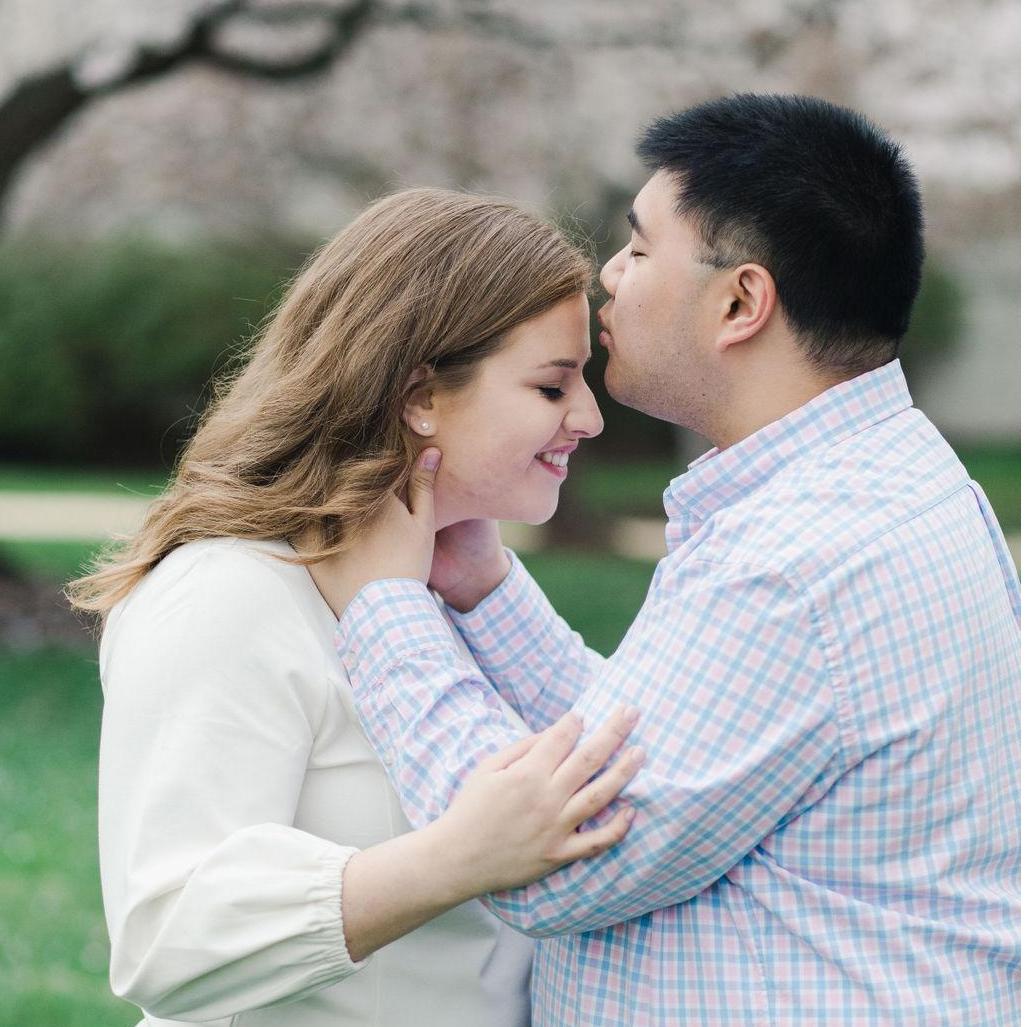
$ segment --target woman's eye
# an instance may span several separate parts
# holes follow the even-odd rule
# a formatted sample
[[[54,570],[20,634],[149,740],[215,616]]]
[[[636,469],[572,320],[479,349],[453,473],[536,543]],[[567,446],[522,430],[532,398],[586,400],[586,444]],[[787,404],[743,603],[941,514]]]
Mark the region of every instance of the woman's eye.
[[[633,258],[643,257],[646,255],[639,251],[635,250],[631,250],[629,255]]]
[[[565,394],[561,387],[544,387],[538,387],[538,391],[549,400],[555,401],[564,397]]]

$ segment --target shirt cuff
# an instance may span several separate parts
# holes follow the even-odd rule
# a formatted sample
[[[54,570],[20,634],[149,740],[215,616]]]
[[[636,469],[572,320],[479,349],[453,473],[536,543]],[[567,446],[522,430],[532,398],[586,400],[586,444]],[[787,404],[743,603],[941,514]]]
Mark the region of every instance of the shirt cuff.
[[[411,656],[428,652],[446,652],[460,658],[460,652],[439,606],[424,584],[414,579],[397,578],[375,581],[365,585],[347,607],[339,621],[336,634],[337,651],[349,675],[355,694],[373,687],[386,676],[390,668]]]
[[[322,878],[315,887],[313,894],[315,901],[322,896],[327,898],[324,908],[324,929],[329,939],[334,943],[329,950],[331,954],[325,961],[324,970],[318,983],[330,983],[363,969],[375,953],[370,954],[361,960],[354,960],[349,951],[345,936],[345,930],[342,914],[342,891],[345,887],[344,879],[346,866],[352,857],[360,850],[356,848],[337,846],[334,852],[326,853],[324,861]]]
[[[549,601],[515,554],[506,549],[512,568],[502,582],[470,611],[462,613],[446,605],[446,612],[461,635],[478,664],[487,671],[502,671],[519,660],[524,646],[541,644],[545,639],[553,612]]]

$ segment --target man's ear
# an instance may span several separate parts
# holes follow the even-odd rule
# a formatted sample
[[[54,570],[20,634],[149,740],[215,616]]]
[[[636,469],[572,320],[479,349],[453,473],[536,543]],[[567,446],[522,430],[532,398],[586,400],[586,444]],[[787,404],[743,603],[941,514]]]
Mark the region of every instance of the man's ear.
[[[776,285],[769,271],[760,265],[748,262],[735,268],[726,284],[718,332],[715,344],[717,351],[723,353],[732,346],[749,340],[762,330],[772,316],[777,303]]]
[[[437,427],[432,400],[432,377],[431,370],[423,364],[411,374],[406,383],[407,399],[404,406],[403,419],[409,429],[420,437],[429,438],[435,434]]]

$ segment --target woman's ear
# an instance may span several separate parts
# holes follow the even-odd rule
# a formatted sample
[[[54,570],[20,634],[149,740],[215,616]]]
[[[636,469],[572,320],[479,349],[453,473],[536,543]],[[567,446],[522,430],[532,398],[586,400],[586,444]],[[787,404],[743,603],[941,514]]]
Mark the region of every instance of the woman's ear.
[[[422,365],[412,373],[406,384],[407,398],[403,412],[403,419],[409,429],[420,437],[429,438],[435,434],[437,427],[432,398],[431,371],[427,366]]]

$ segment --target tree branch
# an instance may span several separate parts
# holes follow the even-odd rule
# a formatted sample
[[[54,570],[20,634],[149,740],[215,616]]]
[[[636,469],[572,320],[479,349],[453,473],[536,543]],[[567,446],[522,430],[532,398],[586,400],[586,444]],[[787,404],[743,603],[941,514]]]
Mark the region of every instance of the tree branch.
[[[0,104],[0,206],[16,172],[33,151],[49,140],[77,111],[92,100],[159,77],[188,62],[200,62],[231,73],[272,81],[299,79],[324,72],[373,25],[409,23],[429,31],[460,30],[538,50],[570,45],[616,46],[665,45],[674,34],[660,27],[635,35],[607,34],[607,38],[575,36],[572,40],[553,35],[518,18],[475,4],[465,4],[453,14],[444,14],[427,2],[391,4],[373,0],[357,0],[343,7],[323,0],[302,0],[276,7],[253,6],[244,0],[220,0],[199,13],[179,42],[165,46],[142,45],[126,60],[94,78],[86,73],[86,61],[80,56],[66,63],[21,80]],[[239,18],[270,25],[318,20],[327,27],[324,41],[294,57],[276,59],[226,50],[219,35],[232,19]]]

